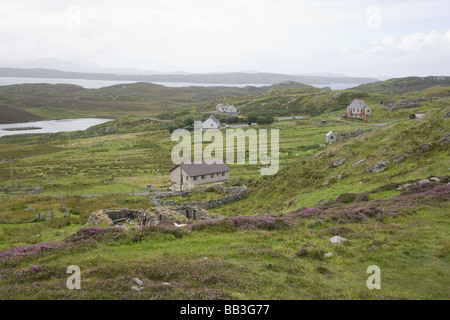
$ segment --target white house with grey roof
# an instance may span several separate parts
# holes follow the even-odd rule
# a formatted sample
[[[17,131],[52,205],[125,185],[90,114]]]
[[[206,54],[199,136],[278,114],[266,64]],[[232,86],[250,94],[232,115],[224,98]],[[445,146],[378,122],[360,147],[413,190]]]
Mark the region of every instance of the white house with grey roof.
[[[216,106],[216,110],[219,112],[226,113],[237,113],[237,110],[235,106],[234,105],[226,104],[219,104]]]
[[[212,116],[209,117],[209,118],[202,123],[202,129],[218,129],[220,126],[220,122],[216,117]]]
[[[352,101],[352,102],[347,108],[347,116],[351,118],[363,118],[367,117],[371,115],[371,109],[364,100],[356,99]]]
[[[182,186],[190,188],[195,186],[204,184],[221,182],[229,180],[229,175],[230,169],[228,165],[224,164],[219,164],[215,163],[211,164],[202,163],[200,164],[182,164],[177,166],[170,170],[170,179],[173,184],[180,185],[180,180]]]

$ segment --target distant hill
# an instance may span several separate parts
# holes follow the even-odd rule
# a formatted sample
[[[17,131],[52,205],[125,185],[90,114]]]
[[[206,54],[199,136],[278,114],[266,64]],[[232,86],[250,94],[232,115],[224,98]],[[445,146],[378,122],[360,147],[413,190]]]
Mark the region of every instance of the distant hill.
[[[4,67],[26,69],[31,69],[35,68],[44,69],[50,69],[71,72],[96,73],[130,74],[159,74],[160,72],[153,71],[147,70],[141,70],[133,68],[106,68],[90,63],[82,61],[71,61],[63,59],[53,58],[43,58],[41,59],[36,59],[2,66]]]
[[[357,90],[366,92],[403,93],[414,91],[422,90],[437,86],[450,86],[450,77],[442,76],[430,76],[426,77],[417,77],[395,78],[384,81],[377,82],[368,84],[363,84],[349,90]]]
[[[0,104],[0,123],[4,123],[25,122],[36,121],[44,119],[43,117],[39,116],[28,111],[18,107],[14,107]]]
[[[23,84],[4,86],[0,86],[0,123],[18,122],[42,119],[75,118],[90,116],[95,117],[118,118],[129,115],[136,115],[147,116],[169,111],[174,111],[182,108],[203,106],[232,97],[251,97],[275,90],[310,88],[315,89],[310,86],[294,82],[287,82],[270,86],[247,86],[242,88],[214,86],[208,87],[195,86],[187,87],[170,87],[144,82],[121,84],[95,89],[86,89],[80,86],[67,84]]]
[[[127,74],[95,73],[69,72],[52,69],[34,68],[23,69],[19,68],[0,68],[0,77],[48,78],[75,79],[98,80],[130,81],[163,82],[213,83],[232,84],[275,84],[289,81],[293,81],[301,83],[314,84],[349,83],[371,83],[379,80],[373,78],[341,77],[294,75],[270,73],[245,73],[241,72],[231,73],[199,74],[160,74],[144,75],[140,74],[132,75]]]

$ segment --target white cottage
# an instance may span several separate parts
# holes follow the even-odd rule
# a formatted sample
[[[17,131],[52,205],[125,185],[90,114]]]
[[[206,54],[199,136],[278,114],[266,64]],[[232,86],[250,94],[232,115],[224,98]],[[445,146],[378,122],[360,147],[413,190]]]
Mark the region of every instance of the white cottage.
[[[226,113],[236,113],[237,111],[236,107],[234,105],[224,104],[219,104],[216,106],[216,110],[219,112]]]
[[[352,102],[347,108],[347,116],[353,118],[364,118],[370,116],[371,112],[370,108],[364,100],[355,99]]]
[[[220,121],[216,118],[214,116],[210,116],[209,118],[202,123],[202,128],[205,129],[218,129],[220,126]]]

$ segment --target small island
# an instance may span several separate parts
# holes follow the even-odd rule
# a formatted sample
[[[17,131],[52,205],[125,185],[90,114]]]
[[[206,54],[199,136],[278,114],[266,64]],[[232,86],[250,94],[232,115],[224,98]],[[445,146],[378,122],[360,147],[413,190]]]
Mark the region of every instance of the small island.
[[[42,127],[38,127],[31,126],[27,127],[21,127],[9,128],[5,128],[1,130],[10,131],[17,131],[34,130],[38,130],[42,129]]]

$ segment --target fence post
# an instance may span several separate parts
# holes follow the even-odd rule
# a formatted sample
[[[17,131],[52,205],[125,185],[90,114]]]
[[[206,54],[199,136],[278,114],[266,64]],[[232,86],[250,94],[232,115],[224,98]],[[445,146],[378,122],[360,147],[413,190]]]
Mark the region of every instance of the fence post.
[[[53,218],[53,210],[51,210],[51,221]]]
[[[40,218],[40,211],[38,211],[38,221],[42,220]]]

